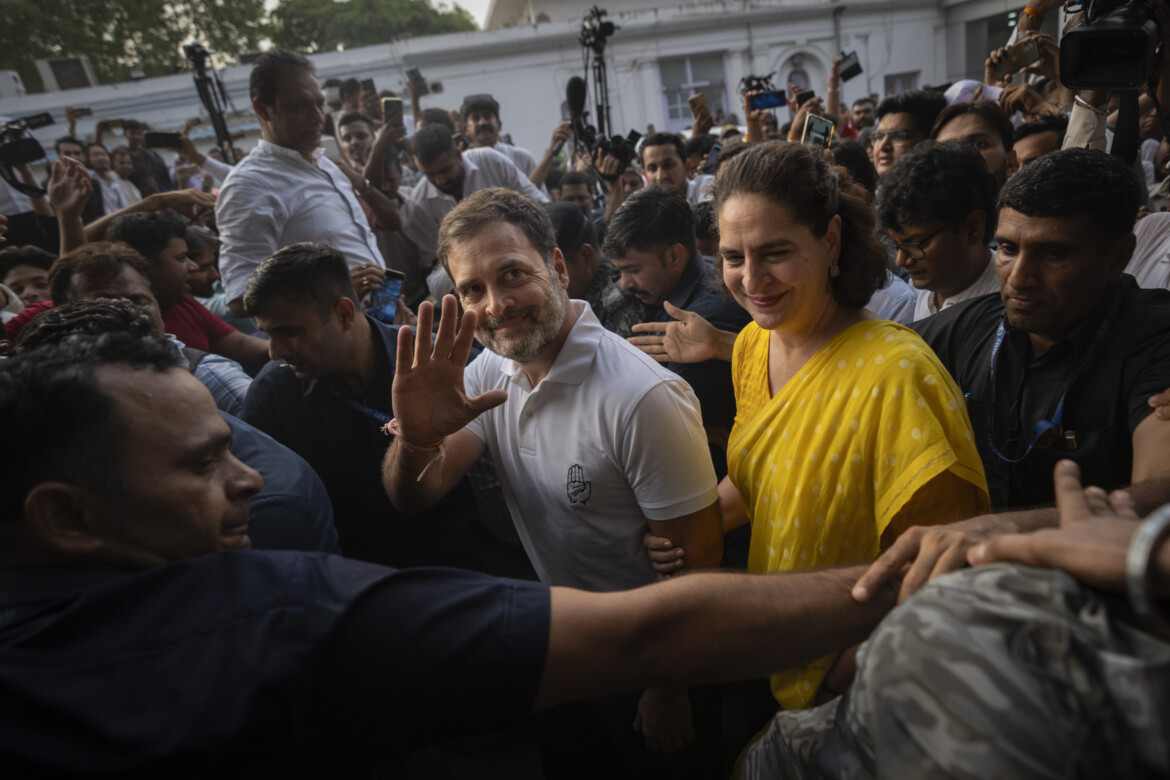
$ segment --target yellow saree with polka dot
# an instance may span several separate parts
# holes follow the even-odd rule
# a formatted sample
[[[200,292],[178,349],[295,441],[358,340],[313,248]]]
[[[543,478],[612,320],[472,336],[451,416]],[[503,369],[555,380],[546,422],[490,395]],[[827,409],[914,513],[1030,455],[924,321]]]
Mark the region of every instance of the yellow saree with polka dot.
[[[737,414],[729,445],[729,476],[743,497],[752,526],[748,570],[769,572],[870,562],[878,555],[883,532],[899,533],[909,526],[947,523],[989,510],[986,481],[961,392],[930,348],[912,330],[885,320],[869,320],[854,324],[830,340],[773,397],[768,378],[769,332],[750,322],[734,344],[733,367]],[[785,710],[809,707],[836,656],[772,676],[772,691]]]

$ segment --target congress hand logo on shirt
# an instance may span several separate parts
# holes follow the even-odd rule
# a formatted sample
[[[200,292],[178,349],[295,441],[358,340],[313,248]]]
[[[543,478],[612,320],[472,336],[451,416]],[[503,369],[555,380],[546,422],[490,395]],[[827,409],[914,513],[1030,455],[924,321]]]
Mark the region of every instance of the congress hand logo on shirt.
[[[574,464],[568,469],[567,489],[568,497],[571,504],[585,504],[591,496],[591,482],[585,481],[582,467],[578,464]]]

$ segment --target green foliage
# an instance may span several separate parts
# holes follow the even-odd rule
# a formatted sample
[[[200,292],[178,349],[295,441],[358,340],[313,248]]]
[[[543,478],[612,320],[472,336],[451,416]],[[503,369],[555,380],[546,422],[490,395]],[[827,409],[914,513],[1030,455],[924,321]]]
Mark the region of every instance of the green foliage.
[[[258,49],[266,33],[264,0],[4,0],[4,21],[0,26],[0,69],[17,70],[31,93],[44,88],[33,64],[36,58],[67,56],[88,56],[100,83],[125,81],[131,67],[141,67],[150,76],[168,74],[186,67],[181,44],[197,39],[209,49],[233,60],[237,54]]]
[[[308,53],[384,43],[398,38],[478,29],[473,17],[462,7],[433,6],[429,0],[285,0],[267,17],[264,0],[2,0],[4,20],[0,21],[0,70],[17,70],[30,93],[44,90],[33,60],[46,57],[87,56],[101,84],[126,81],[131,67],[142,67],[148,76],[166,75],[187,68],[181,46],[195,39],[215,53],[211,64],[221,66],[235,61],[239,54],[259,50],[261,41],[270,39],[274,45]]]
[[[272,12],[271,39],[276,46],[308,53],[387,43],[397,38],[475,30],[478,26],[466,9],[456,5],[451,11],[444,7],[437,8],[426,0],[347,0],[341,3],[330,0],[283,0]]]

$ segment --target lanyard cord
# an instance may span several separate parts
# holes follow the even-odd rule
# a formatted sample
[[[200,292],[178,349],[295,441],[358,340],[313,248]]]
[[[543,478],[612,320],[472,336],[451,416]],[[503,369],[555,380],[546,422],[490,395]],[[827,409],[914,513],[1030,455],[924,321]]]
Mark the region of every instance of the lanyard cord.
[[[1061,429],[1064,403],[1069,390],[1094,356],[1104,339],[1115,323],[1125,296],[1126,291],[1124,285],[1119,285],[1108,310],[1066,383],[1052,419],[1042,419],[1034,425],[1031,431],[1027,447],[1021,456],[1014,458],[1004,455],[994,441],[995,421],[995,405],[993,400],[987,412],[987,441],[993,453],[1002,460],[1009,463],[1017,463],[1026,459],[1042,436],[1053,428]],[[996,389],[996,368],[998,355],[1006,335],[1005,320],[1001,317],[990,358],[990,380],[993,396]]]
[[[329,383],[327,387],[332,394],[348,406],[361,414],[370,418],[378,422],[382,425],[387,425],[393,418],[389,415],[379,410],[368,406],[345,394]]]

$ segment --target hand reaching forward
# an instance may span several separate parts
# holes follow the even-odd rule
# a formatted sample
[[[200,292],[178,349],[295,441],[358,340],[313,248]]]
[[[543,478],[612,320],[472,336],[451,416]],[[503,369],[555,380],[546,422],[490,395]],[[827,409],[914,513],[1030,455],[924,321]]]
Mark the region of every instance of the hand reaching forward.
[[[197,189],[184,189],[162,193],[158,193],[147,198],[151,210],[170,209],[189,219],[194,219],[206,212],[215,210],[216,196],[210,193],[205,193]]]
[[[676,321],[641,323],[633,325],[632,330],[640,335],[631,336],[626,340],[659,362],[695,363],[717,358],[716,343],[719,331],[700,315],[680,309],[665,301],[664,309]]]
[[[436,445],[445,437],[458,431],[480,414],[505,402],[508,396],[504,390],[491,390],[473,399],[467,397],[464,387],[464,368],[469,354],[477,323],[476,312],[465,311],[457,333],[456,324],[458,316],[455,296],[449,295],[443,297],[439,330],[432,347],[433,304],[425,301],[419,306],[417,332],[406,325],[398,333],[396,369],[392,387],[393,410],[402,438],[406,443],[420,447]]]
[[[1036,567],[1062,570],[1093,586],[1114,591],[1124,591],[1128,547],[1140,523],[1129,494],[1122,490],[1109,494],[1097,486],[1082,489],[1079,467],[1073,461],[1065,460],[1058,463],[1054,472],[1056,503],[1060,513],[1060,528],[1041,529],[1032,533],[999,535],[968,550],[967,559],[973,566],[1002,561],[1014,561]]]

